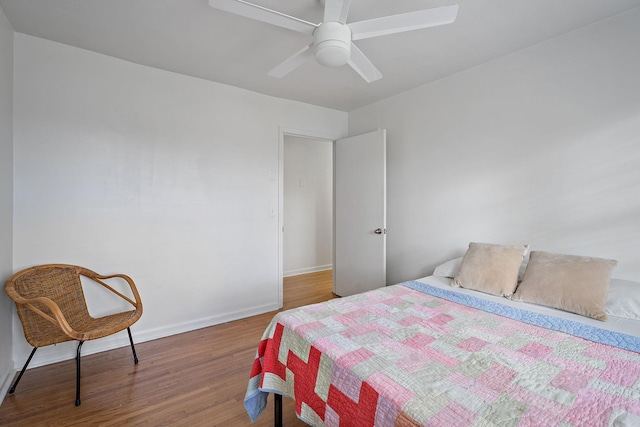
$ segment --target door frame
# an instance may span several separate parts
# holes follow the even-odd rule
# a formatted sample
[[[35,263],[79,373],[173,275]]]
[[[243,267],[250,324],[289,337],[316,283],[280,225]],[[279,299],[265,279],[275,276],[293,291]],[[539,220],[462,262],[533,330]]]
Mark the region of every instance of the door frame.
[[[307,139],[316,140],[320,142],[331,142],[333,151],[335,157],[335,140],[345,137],[341,135],[309,130],[298,129],[280,126],[279,131],[278,166],[278,304],[281,309],[283,305],[284,250],[284,141],[286,136],[298,137]],[[332,234],[335,235],[335,204],[332,225]],[[335,176],[335,160],[332,167]],[[332,199],[335,193],[335,179],[334,184]],[[333,252],[336,252],[334,247]]]

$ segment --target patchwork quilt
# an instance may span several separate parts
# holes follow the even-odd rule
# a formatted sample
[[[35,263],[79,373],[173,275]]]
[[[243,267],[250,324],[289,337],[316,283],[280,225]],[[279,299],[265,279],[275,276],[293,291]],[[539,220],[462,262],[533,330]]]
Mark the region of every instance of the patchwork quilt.
[[[275,392],[294,399],[298,416],[308,424],[319,426],[640,426],[640,339],[555,319],[510,308],[507,313],[495,303],[455,293],[415,282],[408,282],[349,297],[303,307],[277,314],[262,337],[253,366],[244,405],[252,421],[258,417],[266,405],[268,393]]]

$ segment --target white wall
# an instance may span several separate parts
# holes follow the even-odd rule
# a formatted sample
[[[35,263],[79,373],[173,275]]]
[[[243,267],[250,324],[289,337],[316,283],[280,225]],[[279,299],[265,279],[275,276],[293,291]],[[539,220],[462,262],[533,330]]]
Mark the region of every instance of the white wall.
[[[533,249],[617,259],[619,264],[614,271],[614,277],[640,280],[640,41],[640,8],[626,13],[350,113],[349,121],[350,135],[378,128],[388,128],[388,282],[393,283],[430,274],[438,263],[464,254],[469,241],[505,243],[530,243]]]
[[[13,60],[13,30],[0,6],[0,284],[3,284],[12,273],[12,245],[13,227],[12,223],[13,201]],[[4,396],[15,371],[12,360],[12,311],[13,303],[2,290],[0,297],[0,396]]]
[[[14,265],[16,270],[36,264],[56,262],[84,265],[100,273],[125,272],[136,281],[144,303],[144,316],[132,329],[138,342],[278,308],[278,217],[270,215],[270,206],[278,206],[278,182],[270,178],[278,174],[279,126],[342,135],[347,129],[347,113],[261,95],[232,87],[138,65],[26,35],[15,34],[15,153],[14,172],[15,192]],[[64,357],[73,357],[72,345],[41,349],[33,360],[34,366]],[[84,353],[127,343],[126,334],[117,337],[89,342],[82,348]],[[21,364],[29,349],[18,328],[14,338],[14,359]]]
[[[290,136],[285,136],[284,148],[284,275],[286,276],[330,269],[332,265],[333,227],[333,142]]]

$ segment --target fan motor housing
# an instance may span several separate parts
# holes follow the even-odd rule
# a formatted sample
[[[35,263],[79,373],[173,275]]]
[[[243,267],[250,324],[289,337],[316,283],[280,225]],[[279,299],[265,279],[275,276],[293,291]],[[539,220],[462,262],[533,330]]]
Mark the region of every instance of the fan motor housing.
[[[323,22],[314,32],[314,54],[317,61],[323,65],[331,67],[339,67],[345,65],[349,61],[351,46],[351,31],[348,26],[339,22]]]

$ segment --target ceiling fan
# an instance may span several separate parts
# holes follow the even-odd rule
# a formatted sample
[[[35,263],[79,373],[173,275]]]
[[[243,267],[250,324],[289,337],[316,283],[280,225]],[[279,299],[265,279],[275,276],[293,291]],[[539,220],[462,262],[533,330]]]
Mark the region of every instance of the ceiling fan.
[[[324,0],[324,21],[318,24],[310,22],[242,0],[209,0],[209,5],[214,8],[309,35],[314,37],[314,41],[277,66],[268,73],[271,76],[280,78],[286,75],[313,57],[321,64],[331,67],[338,67],[348,64],[367,82],[372,82],[383,78],[381,73],[352,41],[452,23],[456,19],[458,5],[440,7],[350,23],[346,23],[351,0]]]

